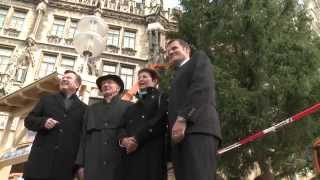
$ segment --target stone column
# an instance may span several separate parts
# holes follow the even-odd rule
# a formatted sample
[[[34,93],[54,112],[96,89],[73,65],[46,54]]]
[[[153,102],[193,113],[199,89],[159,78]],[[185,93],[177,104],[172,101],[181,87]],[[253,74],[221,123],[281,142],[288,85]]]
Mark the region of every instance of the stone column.
[[[36,33],[37,33],[39,26],[41,22],[41,20],[47,9],[48,0],[43,0],[37,5],[36,12],[37,10],[37,15],[35,23],[33,27],[32,33],[30,34],[28,38],[32,38],[30,39],[35,40]]]
[[[27,72],[25,83],[28,83],[28,79],[27,77],[29,73],[29,72],[33,72],[34,74],[35,70],[35,60],[34,56],[36,37],[43,15],[46,13],[47,10],[48,0],[41,0],[38,4],[36,8],[37,15],[36,18],[35,22],[33,26],[32,32],[31,32],[26,40],[25,57],[26,61],[27,59],[28,64],[25,65],[28,70],[28,74]],[[30,70],[30,68],[33,68],[33,70],[31,71]],[[33,82],[33,79],[32,80]]]

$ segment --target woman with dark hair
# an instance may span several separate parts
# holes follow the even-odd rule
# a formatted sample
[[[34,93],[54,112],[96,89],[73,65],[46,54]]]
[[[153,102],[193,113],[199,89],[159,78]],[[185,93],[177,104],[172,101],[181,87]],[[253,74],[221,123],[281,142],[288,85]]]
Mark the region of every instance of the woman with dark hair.
[[[119,140],[120,145],[127,154],[124,159],[123,172],[124,180],[162,180],[166,179],[165,144],[166,119],[167,105],[167,98],[156,88],[159,81],[159,77],[156,71],[147,68],[143,68],[138,73],[139,91],[136,96],[138,100],[136,103],[129,107],[123,117],[124,126],[120,135]]]

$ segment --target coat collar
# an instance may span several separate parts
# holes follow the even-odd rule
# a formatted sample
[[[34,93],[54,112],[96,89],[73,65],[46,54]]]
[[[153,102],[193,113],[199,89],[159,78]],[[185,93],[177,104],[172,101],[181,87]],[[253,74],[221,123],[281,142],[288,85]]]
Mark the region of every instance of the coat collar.
[[[137,92],[135,96],[137,97],[135,98],[142,99],[149,94],[151,94],[157,91],[158,91],[158,89],[154,87],[148,87],[143,89],[142,89],[138,92]]]
[[[58,93],[64,98],[66,98],[66,94],[61,91]],[[73,94],[68,98],[73,99],[77,98],[77,95],[75,94]]]
[[[57,102],[59,106],[65,110],[66,110],[65,108],[64,101],[65,95],[61,92],[60,92],[55,95],[56,97]],[[78,97],[74,94],[69,98],[72,98],[73,102],[69,109],[68,110],[68,111],[72,111],[74,109],[79,106],[80,103],[78,102],[80,101]]]
[[[109,102],[106,102],[103,98],[103,103],[106,104],[110,104],[111,105],[116,103],[120,101],[121,100],[120,95],[118,95],[114,96],[111,100],[111,102],[107,103]]]

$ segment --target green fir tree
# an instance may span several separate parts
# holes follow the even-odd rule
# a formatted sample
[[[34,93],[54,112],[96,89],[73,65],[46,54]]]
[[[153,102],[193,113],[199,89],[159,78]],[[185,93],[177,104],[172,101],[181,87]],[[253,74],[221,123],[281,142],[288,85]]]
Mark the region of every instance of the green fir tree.
[[[242,138],[273,125],[320,101],[320,73],[319,69],[320,55],[320,43],[318,35],[311,30],[311,20],[305,8],[295,0],[181,0],[183,11],[178,17],[178,32],[172,35],[186,40],[196,48],[205,50],[211,58],[214,65],[218,104],[223,134],[223,146],[228,145]],[[244,179],[258,164],[264,176],[289,177],[296,173],[304,173],[308,170],[312,170],[312,163],[310,159],[311,144],[320,132],[316,114],[284,128],[262,139],[222,155],[219,161],[219,172],[223,174],[229,179]]]

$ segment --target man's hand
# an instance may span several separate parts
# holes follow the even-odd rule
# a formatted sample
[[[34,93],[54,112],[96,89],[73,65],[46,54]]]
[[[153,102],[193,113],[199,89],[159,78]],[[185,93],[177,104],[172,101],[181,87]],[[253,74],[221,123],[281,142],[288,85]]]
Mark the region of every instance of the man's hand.
[[[56,120],[52,118],[48,118],[45,123],[44,126],[45,128],[49,130],[55,127],[59,122]]]
[[[126,149],[127,154],[129,154],[133,152],[137,149],[138,146],[137,141],[134,137],[125,137],[127,138],[123,138],[121,142],[121,145],[125,147]]]
[[[80,168],[79,168],[77,172],[77,177],[78,175],[79,180],[84,180],[84,168],[82,167]]]
[[[171,138],[173,143],[175,144],[180,143],[183,139],[185,135],[186,125],[186,120],[184,119],[178,119],[182,117],[178,117],[173,126],[171,134],[172,134],[172,137]]]
[[[136,139],[134,137],[130,137],[128,138],[129,142],[127,148],[127,154],[129,154],[133,152],[138,148],[138,144]]]

